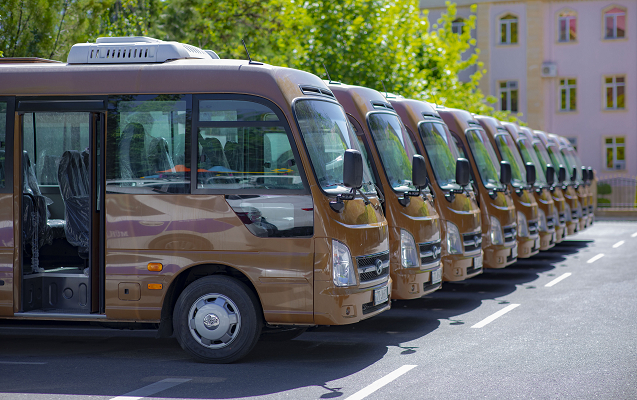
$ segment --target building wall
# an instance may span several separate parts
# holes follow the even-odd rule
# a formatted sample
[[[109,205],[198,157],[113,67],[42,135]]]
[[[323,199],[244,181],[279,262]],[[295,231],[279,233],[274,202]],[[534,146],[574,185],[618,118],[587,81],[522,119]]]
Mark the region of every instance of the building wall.
[[[596,0],[490,0],[457,0],[459,15],[464,16],[472,3],[477,3],[477,26],[474,34],[481,52],[480,58],[487,70],[480,87],[484,94],[498,96],[498,82],[512,80],[518,81],[519,111],[523,113],[521,119],[535,129],[540,129],[574,139],[583,162],[595,169],[600,177],[612,175],[637,176],[637,0],[606,1]],[[603,11],[612,4],[626,8],[626,39],[604,40],[603,35]],[[625,110],[605,110],[604,76],[621,75],[625,77]],[[625,170],[607,170],[606,165],[605,138],[618,136],[625,137]],[[565,9],[575,11],[577,18],[577,40],[572,43],[558,43],[558,13]],[[499,17],[511,12],[518,17],[518,45],[498,45]],[[560,78],[575,78],[577,82],[577,111],[559,111],[559,82]],[[430,9],[430,15],[437,19],[445,9],[444,0],[421,0],[421,7]],[[542,77],[541,69],[544,62],[554,62],[557,66],[557,77]]]

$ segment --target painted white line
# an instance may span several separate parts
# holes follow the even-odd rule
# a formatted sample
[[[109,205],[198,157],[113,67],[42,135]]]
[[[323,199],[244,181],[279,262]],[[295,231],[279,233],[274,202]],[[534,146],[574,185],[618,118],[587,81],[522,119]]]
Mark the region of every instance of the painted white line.
[[[588,260],[587,263],[592,263],[602,258],[604,255],[605,254],[601,253],[597,255]]]
[[[403,365],[403,366],[371,384],[357,392],[345,399],[346,400],[359,400],[364,398],[406,373],[418,365]]]
[[[169,378],[162,380],[125,394],[121,396],[114,397],[110,400],[138,400],[165,390],[186,382],[190,381],[191,379]]]
[[[0,361],[0,364],[5,365],[44,365],[48,363],[46,362],[16,362],[4,361]]]
[[[617,248],[624,244],[626,242],[624,241],[620,241],[618,242],[611,247],[616,248]]]
[[[634,233],[630,236],[634,238],[635,237],[637,237],[637,232]]]
[[[551,287],[563,280],[572,275],[571,273],[564,273],[564,274],[557,278],[546,284],[545,287]]]
[[[503,315],[516,308],[521,304],[510,304],[510,305],[499,311],[484,319],[478,323],[470,327],[473,328],[481,328],[492,322]]]

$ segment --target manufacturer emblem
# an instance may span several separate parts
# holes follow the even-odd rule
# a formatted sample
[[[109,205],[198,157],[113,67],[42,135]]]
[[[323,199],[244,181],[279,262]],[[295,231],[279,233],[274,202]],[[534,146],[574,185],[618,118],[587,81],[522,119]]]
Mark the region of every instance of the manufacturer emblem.
[[[476,246],[481,242],[479,242],[479,238],[476,234],[476,236],[474,236],[474,242]]]
[[[381,275],[382,273],[383,268],[383,264],[381,260],[379,259],[378,258],[375,262],[376,270],[377,275]]]
[[[438,248],[436,246],[432,246],[432,250],[433,258],[435,259],[437,258]]]

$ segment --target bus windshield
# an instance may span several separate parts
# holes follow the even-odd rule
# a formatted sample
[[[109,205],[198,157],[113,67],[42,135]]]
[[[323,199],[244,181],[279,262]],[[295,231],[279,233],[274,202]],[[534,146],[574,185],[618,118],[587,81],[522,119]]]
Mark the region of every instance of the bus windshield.
[[[456,182],[456,161],[459,156],[459,152],[454,141],[450,139],[450,135],[445,124],[438,122],[421,122],[418,127],[420,135],[435,176],[437,182],[441,189],[446,190],[460,189],[460,187]]]
[[[502,158],[504,160],[510,163],[512,172],[511,184],[515,187],[521,188],[526,186],[526,170],[523,162],[512,138],[508,133],[500,133],[495,135],[495,141]]]
[[[572,173],[574,167],[576,171],[576,182],[581,184],[581,166],[577,162],[573,154],[572,150],[568,149],[569,148],[565,148],[561,150],[561,151],[564,158],[568,164],[568,169],[569,173]]]
[[[485,132],[481,129],[477,129],[468,129],[465,133],[466,137],[483,184],[488,189],[499,189],[503,187],[499,179],[499,170],[496,156],[493,148],[487,138]]]
[[[570,169],[568,163],[564,159],[561,153],[556,150],[554,146],[549,145],[547,149],[548,154],[553,164],[558,172],[560,165],[566,169],[567,173],[567,180],[571,180],[569,178],[572,172],[572,169]]]
[[[396,115],[387,113],[373,113],[368,116],[368,122],[373,139],[379,154],[388,180],[394,191],[401,192],[408,191],[416,189],[412,182],[412,161],[413,156],[416,152],[413,144],[408,136],[406,130]]]
[[[341,106],[332,102],[316,100],[302,100],[295,103],[295,113],[317,180],[325,192],[332,195],[350,192],[351,188],[346,187],[343,183],[343,172],[344,152],[348,149],[354,149],[362,152]],[[376,194],[372,181],[372,176],[367,163],[363,162],[363,185],[361,190],[366,193]]]
[[[540,187],[547,185],[546,175],[546,165],[540,162],[538,156],[525,138],[520,138],[518,141],[518,146],[520,150],[520,153],[525,163],[530,162],[535,166],[536,172],[536,181],[535,185]]]

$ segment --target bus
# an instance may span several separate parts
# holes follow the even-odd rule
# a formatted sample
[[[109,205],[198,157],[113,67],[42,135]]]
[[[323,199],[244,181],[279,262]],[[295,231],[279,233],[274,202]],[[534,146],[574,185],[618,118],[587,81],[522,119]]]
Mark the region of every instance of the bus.
[[[143,37],[99,38],[96,42],[73,45],[66,63],[0,59],[0,135],[2,171],[0,185],[0,318],[158,324],[160,336],[174,336],[190,355],[205,362],[227,363],[243,358],[263,335],[301,332],[311,326],[351,324],[390,309],[389,232],[368,167],[363,163],[358,142],[342,107],[320,78],[306,72],[249,61],[219,59],[215,53],[184,44]]]
[[[435,198],[434,204],[441,220],[440,226],[443,238],[442,255],[443,281],[461,281],[481,274],[483,270],[483,263],[481,213],[476,201],[476,194],[469,185],[470,167],[468,160],[460,157],[459,150],[452,138],[448,128],[434,107],[426,102],[404,98],[389,94],[388,98],[403,122],[418,152],[424,156],[427,161],[428,176],[431,182],[430,189]]]
[[[490,140],[500,159],[506,161],[511,165],[512,177],[509,187],[516,210],[518,231],[517,238],[519,258],[528,258],[540,252],[540,211],[532,189],[536,179],[535,165],[526,165],[523,161],[513,140],[504,126],[495,117],[483,116],[475,116],[476,120],[480,123]],[[541,227],[546,230],[546,223]]]
[[[486,133],[478,121],[468,111],[449,108],[439,108],[438,112],[446,124],[463,157],[469,160],[471,164],[472,185],[481,211],[482,240],[485,259],[483,264],[488,268],[503,268],[516,262],[518,257],[517,234],[517,220],[515,206],[508,188],[511,178],[511,165],[505,161],[498,162],[495,151]]]
[[[427,172],[423,157],[417,154],[404,126],[392,106],[382,94],[373,89],[330,81],[328,87],[343,106],[356,134],[373,174],[374,182],[378,187],[384,198],[383,207],[389,228],[390,258],[391,277],[393,282],[392,299],[415,299],[431,293],[440,288],[442,279],[441,258],[441,238],[439,217],[434,206],[434,201],[428,186]]]

